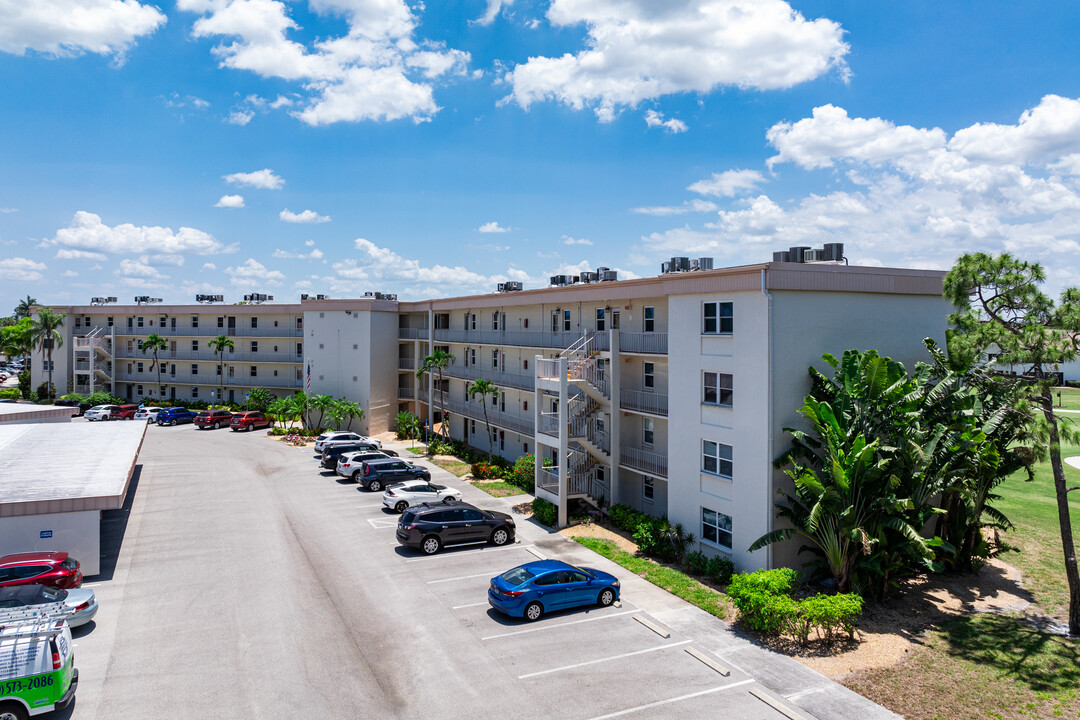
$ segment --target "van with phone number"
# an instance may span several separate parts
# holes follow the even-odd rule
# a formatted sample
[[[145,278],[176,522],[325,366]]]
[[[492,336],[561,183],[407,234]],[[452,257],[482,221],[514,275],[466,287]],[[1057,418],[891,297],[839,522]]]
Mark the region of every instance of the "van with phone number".
[[[74,698],[78,683],[78,671],[74,666],[71,632],[65,618],[69,611],[62,602],[28,609],[0,609],[0,720],[23,720],[66,707]]]

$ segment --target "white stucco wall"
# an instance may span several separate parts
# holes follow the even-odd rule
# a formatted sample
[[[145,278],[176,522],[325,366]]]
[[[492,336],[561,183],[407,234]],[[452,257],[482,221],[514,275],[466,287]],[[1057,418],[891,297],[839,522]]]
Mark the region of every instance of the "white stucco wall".
[[[100,510],[10,517],[5,517],[0,524],[0,554],[36,551],[64,551],[80,562],[82,575],[89,577],[100,573]],[[50,533],[51,537],[41,537]]]

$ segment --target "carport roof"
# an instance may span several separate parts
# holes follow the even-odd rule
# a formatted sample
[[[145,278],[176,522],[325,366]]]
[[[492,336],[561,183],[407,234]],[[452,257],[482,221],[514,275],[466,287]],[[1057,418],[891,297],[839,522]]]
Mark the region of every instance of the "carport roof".
[[[137,460],[147,425],[142,422],[79,422],[71,423],[0,424],[0,518],[50,513],[113,509],[121,508]]]

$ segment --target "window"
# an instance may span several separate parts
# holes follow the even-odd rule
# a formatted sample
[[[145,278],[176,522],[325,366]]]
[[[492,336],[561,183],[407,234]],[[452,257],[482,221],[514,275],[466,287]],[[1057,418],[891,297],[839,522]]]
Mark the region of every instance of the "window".
[[[197,387],[192,387],[191,390],[191,396],[192,398],[196,398],[199,396],[199,392]]]
[[[527,455],[529,451],[529,447],[528,443],[523,443],[523,452]]]
[[[137,372],[141,374],[144,370],[143,362],[138,362],[137,365]]]
[[[596,326],[596,332],[603,332],[605,329],[605,308],[599,308],[595,310]]]
[[[127,351],[130,355],[133,351],[133,341],[128,339],[127,344]],[[141,341],[140,344],[141,346]]]
[[[296,319],[296,329],[299,331],[303,329],[303,318],[299,317],[297,318]]]
[[[218,316],[217,319],[217,327],[219,328],[223,328],[224,326],[224,316]]]
[[[136,392],[136,394],[141,398],[144,394],[143,386],[141,385],[137,385]]]
[[[258,342],[256,341],[251,341],[250,346],[251,352],[253,353],[257,353],[258,351]]]
[[[499,351],[496,349],[492,351],[492,367],[497,370],[499,367]]]
[[[702,507],[702,514],[701,537],[705,541],[730,550],[732,544],[732,520],[730,516]]]
[[[174,377],[175,377],[176,373],[176,365],[171,363],[170,368],[170,375]]]
[[[159,319],[159,326],[161,327],[165,327],[167,321],[166,316],[162,315]]]
[[[524,321],[524,329],[528,329],[529,325],[529,321],[528,318],[525,318]]]
[[[143,342],[141,339],[137,341],[137,349],[140,351],[144,350],[143,349]]]
[[[492,315],[492,330],[499,331],[499,312],[495,311]]]
[[[702,471],[728,478],[732,478],[732,446],[707,440],[703,440],[702,447]]]
[[[475,366],[477,361],[476,360],[476,349],[469,349],[470,358],[470,362],[467,364]]]
[[[253,377],[257,377],[257,366],[251,364],[250,369],[250,376]]]
[[[127,371],[129,374],[132,373],[133,364],[129,362],[128,364],[127,362]]]
[[[524,370],[528,370],[528,360],[526,359],[524,360],[523,361],[523,368]]]
[[[643,332],[654,332],[655,326],[655,307],[649,306],[644,308]]]
[[[523,411],[527,411],[528,409],[528,401],[526,400],[524,401],[523,402]]]
[[[643,387],[646,389],[654,389],[655,385],[654,364],[653,362],[643,362]]]
[[[298,357],[302,356],[303,352],[303,343],[301,342],[297,342],[296,345],[296,354]]]
[[[703,317],[702,334],[731,334],[733,330],[733,302],[704,302],[703,307]]]
[[[476,317],[475,313],[470,315],[470,329],[475,331],[476,327]]]
[[[197,375],[198,373],[198,364],[192,364],[191,367],[191,374],[193,375]]]
[[[733,378],[731,374],[711,372],[705,371],[703,375],[703,403],[732,407],[733,393]]]
[[[107,319],[107,327],[113,327],[114,323],[114,319],[112,316],[108,316]]]
[[[235,366],[228,366],[228,377],[230,378],[234,378],[235,376]]]
[[[571,329],[571,310],[563,310],[563,331],[568,333]]]
[[[197,316],[192,316],[191,321],[191,327],[194,328],[198,328],[199,326],[199,317]]]
[[[222,365],[218,364],[216,367],[216,374],[219,376],[223,375],[222,374]]]
[[[643,418],[643,444],[652,446],[654,442],[654,420],[651,418]]]
[[[250,327],[253,329],[257,329],[258,327],[258,318],[254,316],[251,319]]]
[[[177,325],[177,322],[175,317],[171,317],[173,318],[170,318],[170,328],[171,330],[175,330]]]
[[[81,317],[76,317],[75,320],[75,327],[77,328],[81,328]]]
[[[159,391],[161,392],[159,393],[161,397],[164,397],[166,393],[166,387],[164,386],[160,386]]]
[[[192,343],[192,348],[191,348],[193,352],[197,352],[199,349],[199,341],[197,340],[193,340]]]
[[[144,327],[144,319],[142,316],[138,316],[140,317],[137,317],[137,327],[141,328]]]
[[[643,476],[642,489],[642,498],[644,502],[653,502],[654,498],[654,481],[652,477]]]
[[[133,326],[134,318],[129,316],[127,319],[127,326],[130,330]]]

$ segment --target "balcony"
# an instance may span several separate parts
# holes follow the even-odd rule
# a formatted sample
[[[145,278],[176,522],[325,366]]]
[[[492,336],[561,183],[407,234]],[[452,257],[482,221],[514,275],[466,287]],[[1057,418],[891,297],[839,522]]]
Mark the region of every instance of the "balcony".
[[[415,339],[426,340],[429,336],[429,332],[427,328],[399,328],[399,339],[404,339],[411,340]]]
[[[665,479],[667,478],[667,456],[662,454],[637,448],[622,446],[620,450],[620,466],[643,474]]]
[[[397,398],[400,400],[413,400],[416,396],[416,392],[415,388],[409,387],[398,387],[397,392]]]
[[[475,366],[468,367],[454,364],[444,368],[442,372],[445,377],[469,380],[487,379],[497,386],[529,391],[534,390],[534,379],[532,375],[502,372],[494,370],[484,370]]]
[[[493,426],[521,434],[530,436],[534,434],[534,428],[532,420],[501,412],[489,405],[487,409],[488,420]],[[440,406],[453,414],[457,414],[480,422],[484,422],[484,410],[479,402],[464,402],[456,400],[451,400]]]
[[[301,364],[303,360],[302,356],[291,352],[273,352],[269,350],[265,352],[255,352],[245,351],[225,353],[225,363],[282,363]],[[220,355],[216,352],[209,348],[197,351],[191,350],[178,350],[174,352],[166,349],[158,351],[158,358],[160,362],[180,361],[193,361],[209,363],[220,363]],[[134,346],[131,351],[126,350],[116,359],[132,360],[152,362],[154,354],[150,351],[144,353]]]
[[[668,417],[668,395],[639,390],[623,389],[620,393],[620,403],[621,409],[663,417]]]
[[[155,333],[165,338],[182,337],[214,337],[221,335],[232,338],[270,338],[303,337],[303,330],[290,327],[242,328],[212,327],[159,327],[155,326],[133,327],[122,327],[118,325],[114,327],[116,337],[143,337]]]
[[[668,350],[667,333],[619,332],[619,338],[620,352],[650,354],[667,354]]]
[[[415,360],[410,357],[398,357],[398,370],[415,370]]]
[[[488,331],[437,329],[435,333],[435,341],[440,342],[481,345],[499,345],[536,348],[565,349],[580,341],[585,334],[581,332],[517,331]],[[595,335],[596,350],[609,350],[609,336],[605,333]]]

